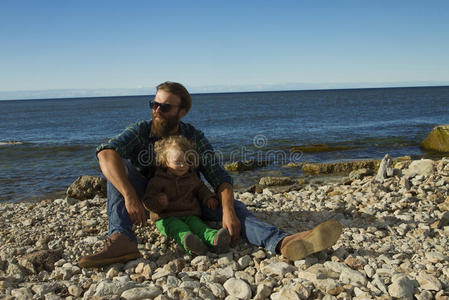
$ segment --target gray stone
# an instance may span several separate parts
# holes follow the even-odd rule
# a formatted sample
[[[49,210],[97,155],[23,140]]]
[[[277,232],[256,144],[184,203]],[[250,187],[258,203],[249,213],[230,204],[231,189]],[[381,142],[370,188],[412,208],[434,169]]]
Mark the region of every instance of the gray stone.
[[[243,269],[244,269],[249,266],[252,262],[252,258],[248,255],[246,255],[238,259],[238,263],[240,268]]]
[[[19,300],[24,299],[22,300],[30,299],[34,296],[29,288],[22,287],[22,288],[15,289],[11,291],[11,295],[17,299]]]
[[[277,262],[268,265],[262,268],[262,272],[267,275],[278,275],[283,276],[287,273],[292,273],[297,269],[291,265],[284,262]]]
[[[204,284],[207,286],[206,287],[212,292],[214,296],[220,299],[222,299],[226,296],[226,292],[223,286],[220,284],[219,283],[208,282]]]
[[[95,293],[95,296],[103,296],[116,295],[120,295],[125,291],[134,288],[136,284],[135,283],[130,281],[123,283],[119,281],[115,281],[111,282],[108,280],[103,280],[97,285]]]
[[[228,293],[230,295],[238,298],[239,299],[250,299],[252,294],[250,286],[244,281],[239,279],[234,278],[230,278],[223,285],[225,289]]]
[[[411,178],[417,175],[428,176],[430,176],[433,172],[434,171],[433,160],[427,159],[422,159],[420,160],[415,160],[409,165],[408,169],[404,172],[404,176],[408,178]]]
[[[388,154],[386,154],[382,160],[379,167],[375,180],[381,183],[388,177],[389,177],[393,176],[392,159],[390,155]]]
[[[270,295],[272,291],[272,288],[269,286],[265,284],[259,284],[257,287],[256,296],[255,294],[254,300],[260,300],[267,299]]]
[[[435,276],[428,274],[424,271],[421,271],[416,278],[417,281],[422,289],[426,290],[439,291],[442,289],[442,285],[440,281]]]
[[[159,295],[162,294],[162,290],[158,287],[153,285],[154,286],[144,287],[138,287],[130,289],[125,291],[121,294],[121,298],[123,298],[127,300],[136,300],[149,299],[153,299]]]
[[[349,269],[344,269],[340,275],[340,281],[347,284],[360,285],[365,286],[367,282],[365,275],[358,271]]]
[[[402,274],[397,275],[393,276],[392,280],[392,284],[388,287],[388,291],[391,296],[393,297],[407,299],[413,300],[414,291],[416,286],[417,285],[415,281],[411,280],[406,276]]]

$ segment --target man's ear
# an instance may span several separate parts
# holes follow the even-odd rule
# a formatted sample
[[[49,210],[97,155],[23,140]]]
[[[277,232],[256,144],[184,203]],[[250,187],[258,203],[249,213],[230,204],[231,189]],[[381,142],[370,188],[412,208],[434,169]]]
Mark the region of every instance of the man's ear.
[[[178,112],[178,115],[180,119],[184,117],[187,113],[187,110],[184,108],[180,108]]]

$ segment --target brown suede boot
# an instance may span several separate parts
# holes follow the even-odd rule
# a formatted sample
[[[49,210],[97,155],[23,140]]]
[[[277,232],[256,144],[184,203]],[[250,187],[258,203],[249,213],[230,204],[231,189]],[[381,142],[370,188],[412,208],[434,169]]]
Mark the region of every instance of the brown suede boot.
[[[138,251],[137,244],[131,240],[126,236],[121,233],[117,232],[108,237],[104,249],[97,253],[92,255],[88,255],[81,257],[78,263],[80,267],[87,268],[97,267],[101,267],[115,263],[124,263],[124,262],[142,257],[141,253]]]
[[[311,254],[321,251],[330,247],[336,243],[342,231],[342,226],[337,220],[330,220],[320,224],[311,230],[290,235],[284,238],[281,243],[280,250],[281,254],[288,259],[294,261],[299,260]]]

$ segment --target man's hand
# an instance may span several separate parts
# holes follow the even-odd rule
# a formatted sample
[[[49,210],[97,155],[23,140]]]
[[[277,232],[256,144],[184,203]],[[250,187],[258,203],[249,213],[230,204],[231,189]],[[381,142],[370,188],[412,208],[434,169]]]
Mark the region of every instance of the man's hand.
[[[240,238],[241,230],[241,223],[234,210],[228,210],[224,209],[223,211],[222,226],[223,228],[227,229],[231,236],[231,240],[234,241],[238,240]]]
[[[216,210],[219,204],[218,200],[214,197],[210,197],[207,201],[206,203],[207,207],[213,210]]]
[[[145,210],[141,202],[138,198],[137,196],[127,196],[129,197],[125,197],[125,207],[128,213],[132,223],[136,225],[146,225],[146,219],[147,219],[146,215]]]

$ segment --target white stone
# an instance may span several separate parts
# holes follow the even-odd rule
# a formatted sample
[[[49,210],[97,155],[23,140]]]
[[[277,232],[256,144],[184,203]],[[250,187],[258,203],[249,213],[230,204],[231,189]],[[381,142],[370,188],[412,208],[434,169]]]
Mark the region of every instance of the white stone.
[[[416,278],[421,288],[425,290],[439,291],[442,289],[442,285],[440,281],[435,276],[428,274],[424,271],[421,271]]]
[[[238,298],[239,299],[250,299],[252,294],[250,286],[244,281],[239,279],[234,278],[230,278],[223,285],[225,289],[230,295]]]
[[[354,270],[344,269],[340,275],[340,281],[341,281],[346,284],[360,285],[365,286],[367,282],[365,275],[358,271]]]
[[[22,287],[24,288],[20,288],[12,290],[11,293],[12,296],[18,299],[30,299],[34,296],[29,288]]]
[[[273,263],[266,266],[262,268],[262,272],[267,275],[279,275],[283,276],[288,273],[292,273],[297,269],[291,265],[284,262],[276,262],[278,263]]]
[[[393,276],[392,283],[388,288],[389,293],[392,297],[408,299],[412,300],[413,299],[414,291],[416,284],[415,282],[411,280],[406,276],[401,274],[402,275],[399,275]]]
[[[70,285],[68,288],[68,290],[69,294],[73,296],[78,297],[83,293],[83,289],[76,285]]]
[[[292,287],[284,287],[277,293],[273,293],[270,298],[272,300],[301,300],[301,299],[295,291],[296,290]]]

